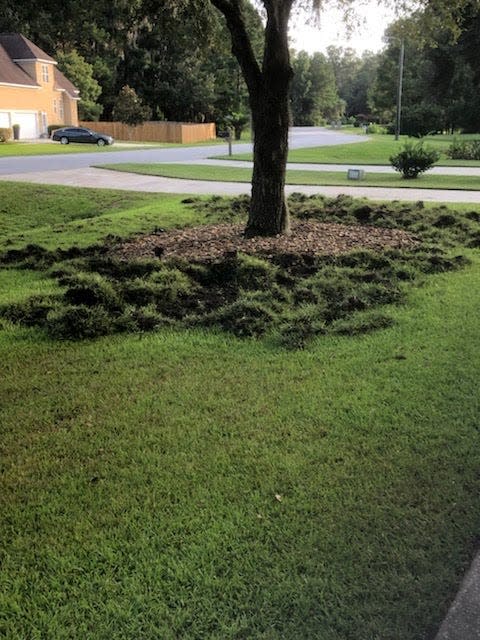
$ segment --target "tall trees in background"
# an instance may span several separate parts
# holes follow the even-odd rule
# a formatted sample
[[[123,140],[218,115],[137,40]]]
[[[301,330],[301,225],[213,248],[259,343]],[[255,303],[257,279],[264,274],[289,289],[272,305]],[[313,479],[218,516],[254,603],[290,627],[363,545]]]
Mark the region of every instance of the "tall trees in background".
[[[370,113],[369,94],[375,82],[378,63],[378,55],[367,51],[360,57],[353,49],[334,46],[328,46],[327,51],[328,60],[333,71],[339,96],[345,103],[345,113],[347,117]]]
[[[411,135],[423,135],[432,131],[461,129],[467,132],[480,131],[480,67],[478,63],[478,52],[480,48],[480,8],[477,2],[471,2],[457,12],[458,38],[452,41],[451,31],[437,28],[433,34],[433,40],[426,44],[408,34],[415,26],[414,20],[392,25],[386,32],[387,46],[380,56],[376,80],[370,92],[370,106],[386,121],[393,118],[396,102],[398,67],[398,57],[401,33],[400,29],[407,33],[405,39],[405,57],[403,91],[402,132]]]
[[[304,51],[292,55],[293,79],[291,89],[291,97],[292,119],[295,125],[303,126],[320,125],[333,120],[338,120],[343,115],[345,104],[339,97],[331,64],[323,54],[317,53],[310,55]]]
[[[103,110],[102,117],[110,118],[117,97],[122,87],[129,84],[150,107],[154,118],[191,121],[220,120],[227,114],[248,112],[248,104],[246,88],[237,62],[231,53],[228,33],[224,22],[215,10],[205,1],[201,10],[193,9],[188,2],[145,0],[82,0],[82,4],[72,0],[45,0],[41,6],[30,0],[3,0],[4,10],[0,12],[0,31],[14,31],[23,33],[48,53],[62,60],[61,67],[81,89],[82,99],[80,106],[81,116],[95,119]],[[248,28],[257,47],[263,32],[260,17],[249,3],[246,9]],[[101,86],[101,94],[96,93],[93,82]]]

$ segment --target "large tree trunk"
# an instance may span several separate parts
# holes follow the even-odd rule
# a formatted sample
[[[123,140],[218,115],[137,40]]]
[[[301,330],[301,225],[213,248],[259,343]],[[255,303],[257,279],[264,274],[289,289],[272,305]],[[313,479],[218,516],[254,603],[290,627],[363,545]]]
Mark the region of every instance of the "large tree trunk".
[[[258,235],[268,236],[289,233],[290,229],[288,209],[284,192],[287,157],[288,153],[289,110],[288,97],[277,92],[264,90],[252,106],[252,119],[254,130],[254,165],[252,181],[252,193],[249,218],[245,232],[246,238]]]
[[[287,2],[270,11],[265,32],[265,53],[262,71],[262,81],[257,91],[250,92],[250,101],[254,134],[254,162],[250,213],[245,233],[246,237],[286,234],[290,232],[289,214],[284,192],[288,149],[288,138],[290,119],[290,108],[289,101],[291,80],[293,74],[290,64],[287,34],[289,3]]]
[[[255,57],[242,11],[245,0],[210,0],[224,14],[232,39],[232,50],[240,65],[248,88],[254,134],[254,164],[250,213],[245,233],[246,237],[275,235],[289,232],[289,216],[284,193],[286,166],[288,151],[288,132],[290,119],[289,100],[290,86],[293,73],[290,64],[288,41],[288,23],[293,0],[262,0],[267,14],[263,61],[261,70]]]

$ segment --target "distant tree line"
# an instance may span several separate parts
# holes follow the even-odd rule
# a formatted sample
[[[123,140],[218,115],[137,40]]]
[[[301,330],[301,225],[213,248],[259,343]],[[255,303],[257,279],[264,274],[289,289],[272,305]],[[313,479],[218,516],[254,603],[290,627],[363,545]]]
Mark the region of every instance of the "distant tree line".
[[[58,60],[59,66],[78,87],[82,97],[79,107],[81,119],[111,119],[125,110],[126,93],[141,106],[140,111],[153,119],[196,121],[214,121],[221,126],[234,128],[238,136],[249,120],[248,94],[238,63],[232,54],[229,35],[223,17],[207,2],[196,4],[194,10],[189,2],[140,0],[85,0],[80,4],[73,0],[51,0],[41,6],[31,0],[1,0],[0,30],[21,32]],[[384,50],[376,54],[367,52],[360,56],[353,49],[330,46],[325,53],[292,52],[291,62],[294,73],[291,88],[292,122],[297,125],[318,125],[342,119],[351,123],[376,122],[393,123],[396,104],[399,49],[402,37],[405,45],[402,122],[402,132],[414,135],[440,130],[480,131],[480,66],[477,59],[480,46],[480,11],[475,0],[460,9],[456,17],[459,38],[452,40],[451,32],[437,28],[428,41],[423,40],[418,30],[418,16],[397,21],[386,30]],[[249,31],[258,60],[262,57],[262,21],[254,7],[246,3]]]
[[[149,109],[153,119],[224,122],[224,117],[241,114],[244,119],[247,111],[247,92],[237,62],[231,54],[230,38],[221,15],[205,1],[203,10],[192,10],[187,3],[166,0],[160,3],[149,0],[83,0],[81,4],[73,0],[51,0],[41,6],[31,0],[3,0],[4,9],[0,14],[0,32],[20,32],[57,59],[59,66],[80,89],[82,97],[79,107],[81,119],[111,119],[117,101],[124,99],[124,87],[130,88]],[[252,6],[247,5],[248,20],[254,46],[261,47],[263,29],[259,15]]]

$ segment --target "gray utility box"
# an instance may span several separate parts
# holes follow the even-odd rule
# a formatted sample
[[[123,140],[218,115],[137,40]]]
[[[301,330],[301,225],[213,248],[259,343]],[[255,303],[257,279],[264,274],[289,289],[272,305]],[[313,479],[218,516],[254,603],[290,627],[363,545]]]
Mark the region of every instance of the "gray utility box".
[[[350,168],[347,172],[347,178],[350,180],[360,180],[364,179],[365,174],[364,170],[360,169],[356,169]]]

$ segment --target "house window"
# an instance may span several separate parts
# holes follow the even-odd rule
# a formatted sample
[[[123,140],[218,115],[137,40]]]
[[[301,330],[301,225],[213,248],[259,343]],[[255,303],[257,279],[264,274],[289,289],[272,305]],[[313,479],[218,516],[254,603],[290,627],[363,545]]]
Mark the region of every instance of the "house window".
[[[53,102],[53,111],[56,115],[58,111],[57,103],[57,99],[54,99]]]
[[[42,78],[43,82],[48,83],[49,81],[49,69],[48,65],[44,64],[43,63],[41,67],[42,73]]]
[[[63,122],[64,118],[64,113],[63,98],[59,99],[59,107],[58,111],[60,120]]]

